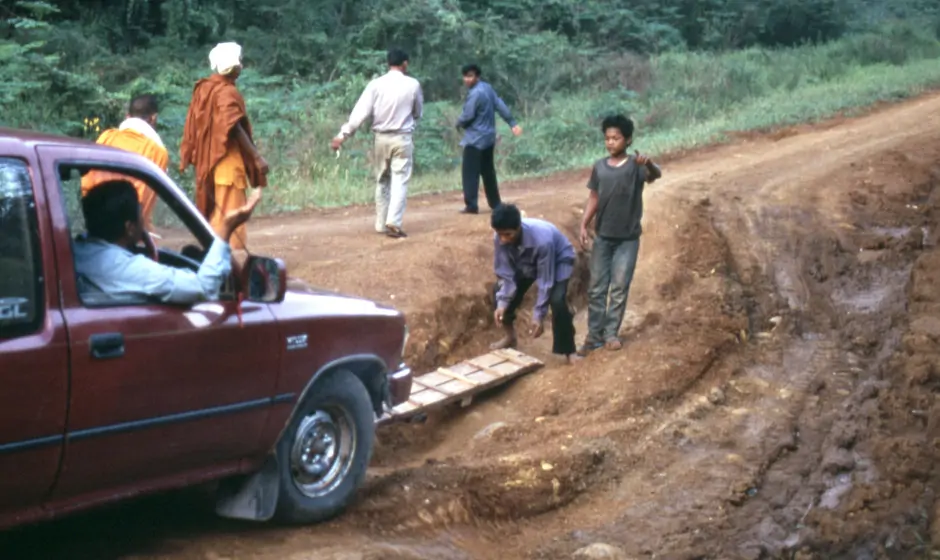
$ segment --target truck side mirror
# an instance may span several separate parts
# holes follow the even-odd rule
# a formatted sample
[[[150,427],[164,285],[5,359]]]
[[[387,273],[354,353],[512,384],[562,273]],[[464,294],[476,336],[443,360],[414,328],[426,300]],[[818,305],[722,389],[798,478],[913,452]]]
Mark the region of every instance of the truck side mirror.
[[[271,303],[283,301],[286,291],[287,277],[286,264],[280,259],[255,256],[250,256],[243,269],[243,285],[247,291],[245,299],[249,301]]]

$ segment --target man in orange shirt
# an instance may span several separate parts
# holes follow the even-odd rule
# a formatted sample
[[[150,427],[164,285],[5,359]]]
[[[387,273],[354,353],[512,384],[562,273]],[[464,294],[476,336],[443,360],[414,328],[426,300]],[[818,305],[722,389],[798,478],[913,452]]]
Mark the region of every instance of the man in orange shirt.
[[[155,130],[158,113],[158,104],[155,96],[150,94],[135,96],[131,101],[125,120],[115,129],[107,129],[97,138],[97,143],[140,154],[153,162],[165,172],[168,166],[168,153],[159,135]],[[127,180],[134,186],[138,193],[144,225],[150,231],[152,224],[152,214],[156,200],[155,192],[142,181],[119,173],[102,170],[91,170],[82,179],[81,186],[83,198],[92,188],[105,182],[116,180]]]
[[[235,84],[242,70],[241,48],[237,43],[219,43],[208,55],[213,72],[210,77],[199,80],[195,85],[185,124],[180,150],[181,155],[180,172],[193,163],[196,171],[196,205],[218,234],[224,226],[224,218],[227,213],[246,204],[246,189],[250,186],[259,188],[267,186],[268,165],[255,146],[244,99]],[[245,249],[247,238],[246,225],[241,225],[232,236],[230,244],[233,249]]]

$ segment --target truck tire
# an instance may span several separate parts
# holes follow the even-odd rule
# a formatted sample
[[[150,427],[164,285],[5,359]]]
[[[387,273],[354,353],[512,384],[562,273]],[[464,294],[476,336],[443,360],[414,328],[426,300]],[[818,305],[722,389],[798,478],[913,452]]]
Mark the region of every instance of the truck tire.
[[[278,467],[280,471],[276,518],[282,522],[299,524],[320,522],[331,518],[343,511],[364,479],[373,448],[375,428],[375,418],[371,399],[363,383],[348,370],[336,370],[317,381],[298,409],[277,445]]]

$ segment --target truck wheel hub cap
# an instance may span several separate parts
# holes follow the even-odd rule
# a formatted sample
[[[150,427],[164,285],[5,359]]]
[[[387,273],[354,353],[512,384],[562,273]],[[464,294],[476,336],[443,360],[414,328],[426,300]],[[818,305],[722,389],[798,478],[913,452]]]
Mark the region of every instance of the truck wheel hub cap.
[[[355,430],[348,414],[339,408],[331,410],[317,410],[303,419],[298,427],[291,453],[291,473],[295,484],[301,492],[310,497],[317,497],[334,489],[342,480],[350,468],[354,446]]]

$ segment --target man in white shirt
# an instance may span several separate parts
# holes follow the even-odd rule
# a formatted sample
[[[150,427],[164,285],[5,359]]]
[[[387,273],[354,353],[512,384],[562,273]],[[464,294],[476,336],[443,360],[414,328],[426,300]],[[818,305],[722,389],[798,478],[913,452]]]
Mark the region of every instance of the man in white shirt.
[[[356,104],[347,123],[342,126],[340,132],[331,142],[332,149],[337,150],[368,118],[372,117],[372,130],[375,136],[373,154],[377,181],[376,196],[376,231],[395,238],[406,237],[402,224],[407,194],[407,184],[411,176],[413,164],[413,134],[417,120],[421,118],[423,110],[423,95],[419,82],[406,74],[409,60],[407,53],[399,49],[390,49],[387,54],[388,72],[368,84]]]
[[[81,295],[104,293],[114,297],[140,296],[166,303],[186,304],[218,299],[221,287],[231,271],[231,251],[228,241],[235,229],[247,221],[260,200],[260,193],[256,191],[244,206],[231,211],[225,216],[220,238],[214,240],[197,271],[176,268],[160,264],[149,257],[132,251],[142,240],[145,244],[149,236],[144,227],[137,192],[132,184],[122,179],[99,184],[81,200],[88,235],[74,242],[75,264]]]

